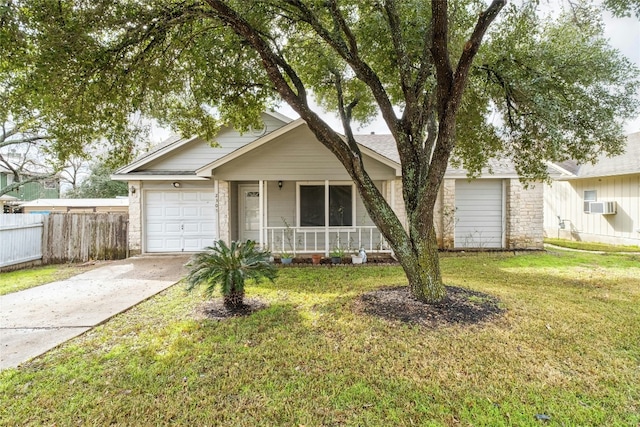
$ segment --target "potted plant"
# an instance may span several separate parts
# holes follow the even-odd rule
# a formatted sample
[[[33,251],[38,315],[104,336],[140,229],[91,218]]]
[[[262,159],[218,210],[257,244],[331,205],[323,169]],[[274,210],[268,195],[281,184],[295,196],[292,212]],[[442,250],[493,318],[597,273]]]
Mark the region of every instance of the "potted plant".
[[[292,252],[293,250],[293,231],[285,218],[281,217],[282,220],[285,227],[284,240],[288,249],[283,249],[281,253],[281,264],[291,264],[294,256]]]
[[[311,256],[312,260],[312,264],[317,265],[319,265],[322,259],[322,255],[320,254],[314,254]]]
[[[331,261],[332,264],[340,264],[344,255],[344,251],[343,249],[339,247],[335,247],[330,253]]]
[[[281,263],[284,264],[291,264],[293,259],[293,255],[290,253],[286,251],[283,251],[281,254]]]

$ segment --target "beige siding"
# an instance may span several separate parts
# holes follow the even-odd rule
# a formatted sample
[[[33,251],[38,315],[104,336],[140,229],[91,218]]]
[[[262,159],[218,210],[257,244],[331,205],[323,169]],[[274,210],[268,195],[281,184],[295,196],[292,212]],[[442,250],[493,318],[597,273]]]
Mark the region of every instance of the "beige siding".
[[[198,138],[191,142],[148,164],[144,169],[149,170],[163,170],[170,171],[195,170],[232,152],[257,139],[261,135],[256,135],[250,132],[241,135],[235,130],[228,128],[224,128],[215,140],[219,146],[213,148],[208,141]],[[285,124],[266,114],[263,118],[267,127],[267,132],[272,132]]]
[[[565,181],[558,181],[545,186],[544,201],[544,225],[545,233],[549,237],[618,244],[640,245],[640,175],[628,175],[619,177],[599,178]],[[597,201],[615,201],[617,205],[617,213],[613,215],[588,214],[583,211],[584,191],[595,190],[597,194]],[[564,229],[559,228],[558,215],[565,225]]]
[[[278,189],[277,181],[269,181],[267,190],[268,204],[267,212],[268,216],[267,227],[284,227],[283,217],[290,226],[295,226],[296,222],[296,205],[296,183],[292,181],[283,181],[282,189]]]
[[[328,179],[335,180],[351,180],[344,168],[333,154],[315,139],[314,135],[305,127],[300,127],[283,136],[251,151],[217,168],[214,172],[216,178],[230,180],[250,179],[255,180],[262,179],[274,181],[280,180],[285,181],[307,180],[311,181]],[[374,180],[395,178],[395,170],[375,160],[365,157],[365,166]]]

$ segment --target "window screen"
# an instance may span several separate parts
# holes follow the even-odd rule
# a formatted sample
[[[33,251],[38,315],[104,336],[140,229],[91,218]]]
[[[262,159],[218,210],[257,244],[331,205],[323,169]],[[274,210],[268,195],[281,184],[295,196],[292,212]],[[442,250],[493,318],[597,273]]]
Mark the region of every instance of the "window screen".
[[[329,226],[352,226],[352,186],[329,186]]]
[[[324,213],[325,213],[324,192],[324,186],[314,185],[307,185],[303,186],[300,186],[300,226],[324,226],[325,222]]]
[[[325,217],[325,187],[322,185],[302,185],[300,188],[300,226],[321,227],[325,226],[327,220]],[[329,226],[353,226],[352,194],[352,186],[348,185],[331,185],[329,188]]]
[[[586,213],[590,213],[590,202],[594,202],[597,201],[597,194],[596,190],[585,190],[584,193],[583,202],[584,200],[583,207],[583,211]]]

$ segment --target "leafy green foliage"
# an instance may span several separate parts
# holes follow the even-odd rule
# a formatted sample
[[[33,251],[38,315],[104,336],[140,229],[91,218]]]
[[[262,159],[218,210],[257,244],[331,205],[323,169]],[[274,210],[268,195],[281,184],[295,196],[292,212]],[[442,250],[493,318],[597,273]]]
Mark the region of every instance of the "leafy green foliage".
[[[622,17],[627,17],[633,15],[638,18],[640,18],[640,0],[604,0],[604,4],[606,8],[612,12],[615,16]]]
[[[128,196],[128,187],[126,182],[116,181],[111,180],[110,175],[115,171],[103,163],[96,163],[91,169],[91,173],[78,187],[67,192],[65,196],[69,198],[114,198],[117,196]]]
[[[267,251],[256,248],[256,242],[252,241],[242,242],[233,241],[228,247],[224,241],[220,240],[212,247],[208,247],[205,252],[197,253],[187,265],[190,271],[186,278],[188,291],[200,285],[205,285],[205,294],[211,298],[219,284],[227,308],[236,309],[242,307],[245,290],[245,281],[250,280],[259,281],[264,278],[274,281],[278,270],[270,261],[271,254]]]
[[[511,157],[524,180],[547,179],[546,161],[593,160],[600,152],[617,153],[623,139],[621,122],[637,113],[638,70],[608,45],[602,32],[601,11],[585,2],[567,2],[570,12],[540,19],[537,1],[514,2],[505,8],[506,0],[479,1],[367,0],[348,2],[309,0],[115,1],[111,0],[75,1],[26,0],[6,3],[2,39],[18,41],[3,58],[15,55],[21,65],[5,75],[17,94],[26,89],[32,104],[55,124],[61,136],[56,150],[64,153],[96,133],[108,133],[119,148],[113,151],[128,154],[126,140],[132,114],[153,117],[186,135],[198,134],[211,140],[222,124],[230,124],[242,131],[257,123],[260,112],[284,100],[305,120],[317,139],[337,157],[355,183],[370,217],[387,239],[404,268],[417,298],[434,302],[444,295],[436,253],[432,211],[451,156],[476,176],[495,158]],[[404,226],[367,172],[353,134],[352,121],[370,121],[379,111],[393,135],[402,165],[403,198],[408,227]],[[310,94],[315,94],[323,108],[337,113],[343,124],[344,136],[330,128],[310,106]],[[605,5],[622,14],[634,10],[638,0],[609,0]]]

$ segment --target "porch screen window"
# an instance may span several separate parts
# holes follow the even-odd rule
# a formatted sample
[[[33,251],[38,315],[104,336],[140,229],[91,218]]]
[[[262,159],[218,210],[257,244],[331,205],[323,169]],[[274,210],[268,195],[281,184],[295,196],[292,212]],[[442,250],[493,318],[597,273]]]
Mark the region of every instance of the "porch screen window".
[[[300,226],[323,227],[327,221],[325,217],[325,185],[304,185],[300,187]],[[329,226],[353,226],[352,197],[352,186],[348,185],[329,185]]]

